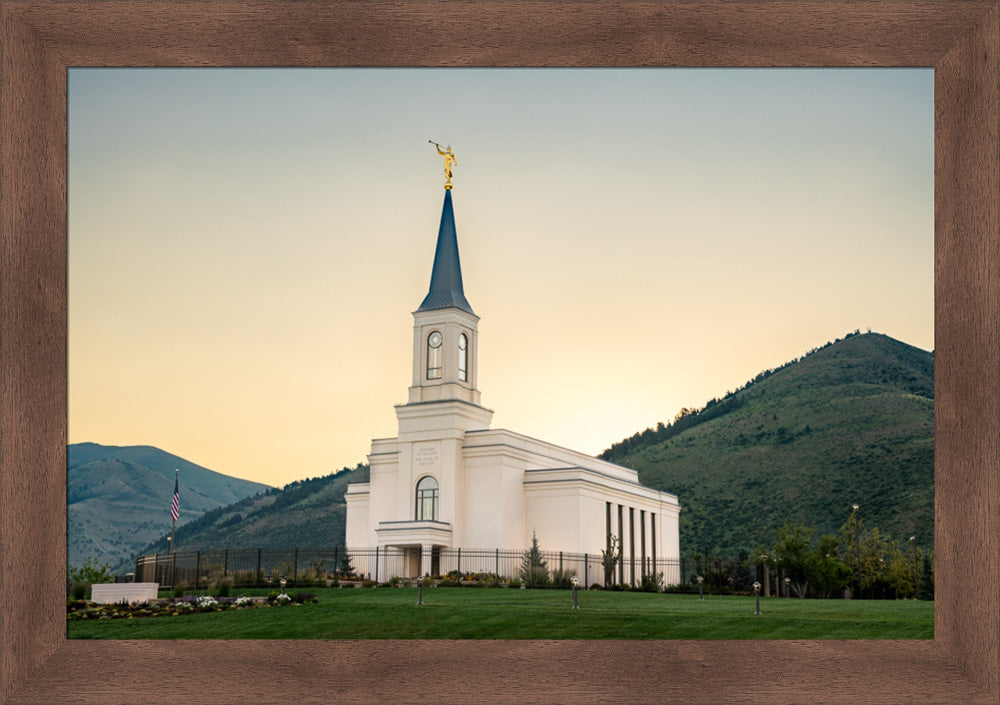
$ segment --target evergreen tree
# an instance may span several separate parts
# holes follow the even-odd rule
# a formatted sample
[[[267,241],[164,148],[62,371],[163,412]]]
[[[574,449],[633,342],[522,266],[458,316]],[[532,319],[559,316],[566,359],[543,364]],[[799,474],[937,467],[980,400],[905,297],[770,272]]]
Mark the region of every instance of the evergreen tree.
[[[536,535],[533,531],[531,547],[523,555],[521,564],[520,575],[523,582],[529,587],[546,587],[549,583],[549,575],[546,562],[543,558]]]
[[[345,546],[344,552],[341,557],[338,569],[339,574],[346,576],[350,576],[355,573],[355,569],[352,563],[352,558]]]

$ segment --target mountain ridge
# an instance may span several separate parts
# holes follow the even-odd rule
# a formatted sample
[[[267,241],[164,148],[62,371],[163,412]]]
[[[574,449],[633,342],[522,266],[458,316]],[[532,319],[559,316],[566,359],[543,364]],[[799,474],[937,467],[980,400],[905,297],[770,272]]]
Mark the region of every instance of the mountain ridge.
[[[676,418],[679,430],[663,423],[610,446],[601,456],[637,470],[641,483],[680,495],[682,554],[708,549],[727,556],[768,544],[784,522],[801,523],[822,533],[838,534],[854,503],[859,503],[862,519],[901,541],[912,535],[924,546],[933,546],[933,354],[879,333],[853,334],[816,349],[779,368],[762,373],[737,390],[695,412]]]
[[[135,551],[156,537],[168,534],[171,523],[169,509],[174,487],[175,470],[180,470],[180,524],[199,517],[207,510],[229,504],[251,494],[269,490],[270,486],[217,473],[178,456],[151,446],[114,446],[85,442],[67,446],[67,531],[68,564],[81,566],[88,558],[115,566],[134,558]]]
[[[877,526],[898,541],[917,535],[918,545],[933,547],[933,354],[881,334],[855,332],[764,372],[698,410],[686,410],[669,424],[661,423],[610,446],[600,457],[636,469],[641,483],[680,497],[682,556],[705,550],[730,557],[771,543],[782,523],[802,523],[822,533],[838,533],[856,502],[866,527]],[[322,477],[298,481],[210,509],[177,528],[177,549],[324,547],[342,546],[346,517],[343,494],[348,483],[367,481],[368,466],[361,464]],[[140,549],[144,553],[166,552],[166,531],[162,530]]]

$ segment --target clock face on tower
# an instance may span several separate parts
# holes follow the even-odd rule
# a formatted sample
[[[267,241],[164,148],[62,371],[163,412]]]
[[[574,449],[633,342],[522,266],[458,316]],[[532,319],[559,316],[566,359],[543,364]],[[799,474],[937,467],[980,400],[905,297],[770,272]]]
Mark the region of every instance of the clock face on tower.
[[[442,334],[438,331],[434,331],[427,337],[427,379],[441,379],[442,375],[442,343],[443,339]]]

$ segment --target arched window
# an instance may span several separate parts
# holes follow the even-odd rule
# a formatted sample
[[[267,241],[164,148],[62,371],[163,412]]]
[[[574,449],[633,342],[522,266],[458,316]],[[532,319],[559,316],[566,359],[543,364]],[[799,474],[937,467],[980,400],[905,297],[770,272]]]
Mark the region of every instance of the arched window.
[[[468,358],[468,340],[466,335],[463,332],[459,337],[459,341],[458,346],[459,350],[458,361],[458,369],[459,379],[464,382],[468,380],[467,364]]]
[[[426,476],[418,481],[416,488],[416,498],[415,519],[419,521],[422,520],[437,520],[438,512],[438,497],[439,487],[436,479],[430,476]]]
[[[427,343],[427,379],[440,379],[442,376],[442,345],[443,339],[440,332],[434,331],[428,336]]]

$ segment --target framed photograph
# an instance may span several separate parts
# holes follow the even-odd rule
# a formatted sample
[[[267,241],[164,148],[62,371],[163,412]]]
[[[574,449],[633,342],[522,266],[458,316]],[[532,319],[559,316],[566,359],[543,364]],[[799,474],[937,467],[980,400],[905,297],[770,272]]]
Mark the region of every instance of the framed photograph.
[[[0,613],[2,617],[0,703],[102,702],[448,702],[473,700],[491,702],[996,702],[1000,694],[1000,493],[1000,266],[1000,126],[1000,2],[980,0],[965,2],[800,3],[570,2],[559,4],[283,2],[188,4],[188,3],[2,1],[2,152],[0,323],[3,374],[0,390]],[[67,351],[67,69],[91,66],[517,66],[932,67],[935,92],[935,638],[931,641],[69,641],[65,623]]]

